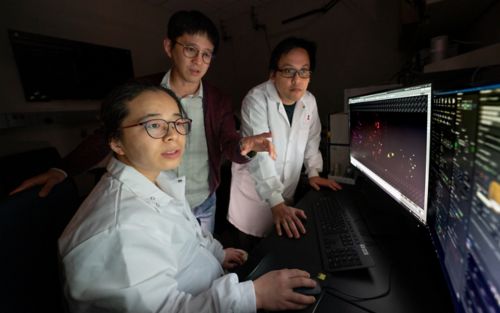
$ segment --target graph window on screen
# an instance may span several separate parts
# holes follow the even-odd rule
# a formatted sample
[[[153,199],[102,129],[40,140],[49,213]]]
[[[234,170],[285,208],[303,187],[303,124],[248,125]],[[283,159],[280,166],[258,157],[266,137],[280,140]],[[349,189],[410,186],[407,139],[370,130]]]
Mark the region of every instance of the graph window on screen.
[[[427,207],[429,159],[430,144],[431,84],[426,84],[412,87],[403,88],[361,96],[349,98],[351,143],[350,148],[350,159],[351,163],[407,209],[423,223],[427,221]]]
[[[430,175],[432,183],[430,186],[429,221],[430,230],[458,312],[500,312],[500,117],[500,84],[491,84],[470,88],[435,92],[433,96],[431,160]]]

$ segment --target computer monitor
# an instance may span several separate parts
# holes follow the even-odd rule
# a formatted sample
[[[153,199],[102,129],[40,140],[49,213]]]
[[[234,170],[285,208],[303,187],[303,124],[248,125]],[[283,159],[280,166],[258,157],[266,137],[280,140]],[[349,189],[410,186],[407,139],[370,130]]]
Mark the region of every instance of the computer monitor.
[[[427,220],[427,201],[429,177],[430,133],[431,111],[431,84],[422,85],[379,92],[349,98],[350,140],[350,163],[372,180],[410,212],[421,222],[425,224]]]
[[[457,312],[500,312],[500,84],[489,84],[469,88],[435,91],[433,97],[430,176],[431,180],[429,191],[429,228],[444,273],[448,283]]]

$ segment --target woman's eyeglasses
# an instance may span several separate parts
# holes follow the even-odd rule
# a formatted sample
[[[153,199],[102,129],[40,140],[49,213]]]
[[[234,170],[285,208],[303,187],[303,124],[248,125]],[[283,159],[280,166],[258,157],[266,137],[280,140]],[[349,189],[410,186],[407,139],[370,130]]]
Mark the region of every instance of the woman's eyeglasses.
[[[138,126],[143,126],[147,132],[149,136],[155,139],[161,139],[168,135],[170,129],[170,125],[181,135],[186,135],[190,133],[192,120],[187,118],[180,118],[174,121],[168,121],[161,119],[154,119],[139,123],[122,127],[122,129],[127,128]]]

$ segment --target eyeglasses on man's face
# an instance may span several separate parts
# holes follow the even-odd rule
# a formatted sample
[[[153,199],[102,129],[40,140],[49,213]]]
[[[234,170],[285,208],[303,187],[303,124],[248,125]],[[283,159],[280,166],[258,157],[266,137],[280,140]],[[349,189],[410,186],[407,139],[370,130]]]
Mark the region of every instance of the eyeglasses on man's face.
[[[306,79],[311,77],[312,73],[312,71],[308,69],[302,69],[298,70],[294,68],[280,68],[282,69],[278,69],[275,71],[279,72],[282,77],[289,78],[293,78],[297,75],[301,78],[302,78]]]
[[[209,64],[214,57],[214,54],[210,52],[205,51],[201,52],[199,48],[196,47],[196,46],[184,44],[177,41],[173,41],[176,43],[182,46],[183,48],[183,55],[189,58],[193,58],[197,57],[201,53],[202,59],[205,64]]]
[[[155,139],[161,139],[168,135],[170,128],[171,124],[178,134],[183,135],[189,134],[191,127],[192,120],[187,118],[180,118],[174,121],[168,121],[161,119],[154,119],[139,123],[122,127],[122,129],[138,126],[143,126],[147,132],[149,136]]]

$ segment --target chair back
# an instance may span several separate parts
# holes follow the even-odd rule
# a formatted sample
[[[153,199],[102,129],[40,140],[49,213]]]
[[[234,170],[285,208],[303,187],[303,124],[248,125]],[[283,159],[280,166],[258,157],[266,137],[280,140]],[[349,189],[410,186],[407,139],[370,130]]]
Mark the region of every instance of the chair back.
[[[44,172],[50,168],[56,166],[60,160],[60,156],[56,148],[52,147],[46,147],[38,149],[12,154],[0,156],[0,199],[8,197],[8,193],[21,184],[26,179]]]
[[[64,312],[63,305],[62,290],[59,277],[57,240],[79,205],[79,199],[77,189],[74,183],[70,178],[55,186],[47,197],[41,199],[38,195],[40,187],[30,189],[0,200],[0,269],[1,273],[0,294],[0,312],[18,313],[43,312]]]

